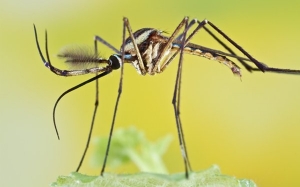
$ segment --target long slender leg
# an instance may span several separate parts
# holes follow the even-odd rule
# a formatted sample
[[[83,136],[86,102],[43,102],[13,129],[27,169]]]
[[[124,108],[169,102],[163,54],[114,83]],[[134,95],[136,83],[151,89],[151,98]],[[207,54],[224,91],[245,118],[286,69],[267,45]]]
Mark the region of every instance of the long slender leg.
[[[82,156],[78,166],[76,170],[76,172],[78,172],[82,164],[84,159],[89,146],[92,133],[94,125],[96,115],[98,107],[98,102],[99,104],[98,100],[99,96],[98,83],[98,79],[95,80],[96,84],[96,96],[95,100],[93,116],[92,115],[92,120],[89,133],[85,148]]]
[[[196,34],[199,29],[205,25],[204,21],[200,22],[202,23],[199,23],[198,27],[195,29],[194,30],[188,37],[185,41],[185,43],[183,47],[184,47],[188,44],[192,37]],[[180,48],[175,52],[174,53],[168,60],[169,61],[165,62],[162,68],[162,72],[164,70],[180,51],[181,47],[180,45]],[[191,27],[191,26],[195,24],[194,22],[198,21],[195,19],[193,19],[190,23],[188,27],[187,28],[187,32]],[[177,39],[182,40],[183,35],[179,35]]]
[[[85,148],[80,161],[78,166],[76,170],[76,172],[78,172],[83,162],[87,151],[89,146],[92,133],[95,121],[95,119],[99,103],[99,82],[97,78],[95,81],[96,90],[95,97],[94,110],[93,112],[91,124],[89,133]],[[95,38],[94,43],[94,50],[95,56],[98,56],[98,52],[97,41]],[[97,72],[96,75],[94,76],[97,76]]]
[[[106,41],[99,36],[95,36],[94,40],[99,42],[103,44],[114,51],[115,53],[120,54],[120,51],[116,49],[116,48]]]
[[[175,116],[176,120],[177,129],[178,131],[179,141],[180,147],[184,162],[185,168],[185,173],[187,179],[189,176],[189,172],[191,169],[190,163],[189,161],[185,143],[183,131],[180,116],[180,92],[181,86],[180,86],[182,74],[182,69],[183,51],[185,43],[186,32],[188,27],[188,19],[185,19],[184,26],[185,24],[185,29],[183,34],[183,38],[180,51],[181,51],[179,60],[177,73],[175,85],[172,102],[174,109]]]
[[[230,55],[228,54],[220,54],[220,53],[220,51],[214,50],[211,52],[215,53],[213,52],[217,53],[221,55],[230,56],[237,58],[238,61],[250,72],[259,70],[260,71],[258,68],[254,68],[252,67],[243,60],[239,58],[238,57],[234,51],[227,45],[221,40],[213,33],[206,27],[204,25],[203,29],[212,37],[222,46],[230,53]],[[194,24],[194,22],[190,22],[188,28],[189,30]],[[181,34],[178,38],[179,39],[181,38]],[[248,61],[250,60],[248,59],[247,59]]]
[[[167,50],[173,42],[175,40],[175,36],[178,35],[179,32],[184,25],[188,19],[188,17],[184,17],[184,18],[179,24],[172,34],[168,40],[168,41],[165,45],[165,46],[159,56],[154,64],[155,64],[154,69],[153,67],[153,72],[156,72],[160,63],[160,60],[161,62],[163,56]]]
[[[177,100],[177,106],[176,106],[178,114],[178,121],[180,125],[182,137],[184,147],[186,155],[187,161],[188,166],[190,171],[192,171],[191,165],[188,157],[187,148],[185,141],[184,136],[181,120],[180,115],[180,110],[181,88],[182,73],[182,69],[183,53],[185,52],[182,52],[182,57],[180,57],[180,69],[178,81],[178,90],[177,88],[178,92],[177,99],[176,99],[172,98],[176,101]],[[175,84],[174,92],[175,92],[176,86]],[[179,72],[179,67],[178,70]]]
[[[212,37],[222,46],[230,53],[233,55],[237,56],[235,52],[228,46],[222,41],[214,34],[206,27],[203,27],[206,32]],[[240,59],[236,59],[250,72],[252,72],[254,68],[249,65],[244,61]]]
[[[197,23],[198,25],[194,31],[190,34],[186,41],[186,44],[184,45],[187,45],[193,36],[203,27],[207,24],[208,24],[216,31],[222,36],[230,43],[241,52],[253,63],[257,66],[258,69],[253,68],[250,70],[257,71],[259,68],[259,70],[263,72],[272,72],[276,73],[293,74],[300,74],[300,70],[289,69],[277,68],[269,67],[266,65],[258,61],[254,58],[246,51],[229,37],[222,31],[212,23],[210,21],[206,20],[200,21],[196,19],[195,19],[190,22],[191,25]],[[178,50],[169,60],[170,62],[174,57],[174,55],[175,55],[180,51]],[[247,66],[250,67],[252,66]]]
[[[97,110],[99,102],[99,89],[98,78],[96,81],[96,94],[95,103],[94,112],[93,114],[91,126],[87,142],[85,149],[78,167],[76,171],[78,171],[83,161],[87,150],[89,145],[92,132],[94,123]],[[120,54],[120,50],[119,52],[116,48],[106,41],[99,36],[95,36],[94,40],[95,54],[97,57],[98,53],[98,47],[97,42],[99,42],[103,44],[114,51],[115,53]],[[121,70],[121,76],[122,74],[123,67]]]
[[[202,52],[200,56],[210,59],[212,58],[224,64],[230,68],[235,75],[241,76],[239,67],[233,62],[226,58],[227,57],[223,54],[233,57],[237,58],[238,60],[242,60],[243,58],[230,54],[225,54],[226,53],[220,51],[214,50],[198,45],[190,43],[189,43],[193,36],[203,27],[207,24],[208,20],[204,20],[200,22],[196,19],[193,19],[189,24],[187,29],[189,30],[195,23],[198,23],[198,25],[192,32],[186,40],[185,42],[186,42],[184,47],[188,46],[191,50],[192,48],[210,52],[206,54]],[[171,57],[164,65],[162,68],[162,71],[165,71],[164,70],[167,66],[174,58],[180,51],[178,48],[177,50]],[[182,35],[183,34],[179,35],[177,39],[180,40],[182,40]],[[247,60],[252,61],[252,60],[247,59]]]
[[[290,74],[300,74],[300,70],[287,69],[277,68],[269,67],[266,65],[259,62],[255,59],[241,47],[224,33],[217,27],[211,22],[209,21],[207,21],[208,24],[220,34],[226,39],[234,46],[238,49],[254,63],[262,72],[268,71],[269,72],[283,73]]]
[[[198,25],[192,32],[188,37],[186,40],[185,46],[187,46],[194,35],[202,28],[208,23],[208,20],[205,20],[201,21],[201,22],[196,19],[194,19],[189,23],[188,28],[189,29],[196,23],[198,23]],[[179,52],[181,50],[177,50],[173,55],[168,61],[166,64],[166,66],[168,65]],[[181,40],[182,36],[183,35],[179,35],[179,37],[177,39]],[[219,51],[215,51],[216,54]],[[196,46],[195,44],[191,44],[191,45],[195,45]],[[251,58],[250,61],[252,62]],[[221,43],[220,43],[221,45],[223,44]],[[225,47],[224,45],[226,44],[222,45]],[[208,33],[211,34],[213,33]],[[217,41],[219,42],[218,39]],[[203,46],[198,46],[201,47]],[[232,51],[231,48],[230,50]],[[248,54],[247,51],[246,53]]]
[[[124,43],[125,45],[126,27],[126,18],[124,18],[123,21],[123,30],[122,47],[122,51],[121,60],[122,62],[121,71],[119,84],[118,93],[115,105],[112,122],[110,131],[109,136],[108,143],[106,149],[105,155],[102,168],[100,174],[102,177],[105,170],[106,165],[109,152],[111,141],[113,133],[114,126],[117,112],[118,106],[122,91],[123,79],[124,66],[124,62],[125,50],[124,51],[125,46]]]
[[[141,72],[143,76],[144,74],[145,76],[146,72],[143,62],[142,58],[140,53],[135,39],[133,35],[133,34],[128,18],[124,17],[123,20],[125,27],[126,27],[133,44],[134,48],[135,49],[138,60],[138,62],[141,68]],[[122,45],[122,54],[125,47],[125,42]],[[123,40],[125,41],[125,39]]]
[[[206,20],[205,19],[205,23],[209,24],[210,26],[225,38],[234,46],[252,61],[263,73],[265,70],[265,65],[264,65],[260,63],[247,52],[240,46],[230,38],[218,28],[213,24],[210,21]]]
[[[238,57],[234,51],[222,41],[206,27],[204,25],[203,29],[212,37],[222,46],[233,56],[231,57]],[[254,68],[249,65],[243,60],[239,58],[236,59],[250,72],[253,72],[251,71],[255,69],[258,70],[260,69]],[[191,21],[188,26],[188,30],[189,29],[193,26],[195,22]],[[182,36],[182,33],[177,39],[177,40],[181,40]],[[214,52],[219,54],[220,52],[216,50],[211,51],[214,53]],[[220,54],[222,55],[229,56],[228,54]],[[201,46],[198,46],[199,50],[200,49],[199,47]]]

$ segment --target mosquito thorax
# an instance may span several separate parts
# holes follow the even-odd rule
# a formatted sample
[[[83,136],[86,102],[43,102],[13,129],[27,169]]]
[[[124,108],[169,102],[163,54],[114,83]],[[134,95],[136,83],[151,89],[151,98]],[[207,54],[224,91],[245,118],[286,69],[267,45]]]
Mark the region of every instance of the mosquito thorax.
[[[139,45],[138,46],[144,42],[149,39],[150,35],[154,32],[157,32],[157,30],[152,28],[143,28],[134,32],[133,35],[137,45]],[[124,51],[131,54],[134,53],[136,53],[134,47],[132,40],[129,36],[125,41],[124,45]],[[122,51],[123,46],[122,45],[120,51]]]
[[[162,54],[161,54],[164,48],[166,43],[168,42],[168,38],[162,35],[163,31],[152,28],[143,28],[134,32],[132,37],[134,38],[129,37],[127,38],[124,43],[121,47],[120,51],[121,53],[124,49],[126,62],[131,63],[139,74],[144,75],[148,74],[153,75],[160,72],[160,67],[164,62],[168,60],[169,51],[171,46]],[[138,50],[135,49],[134,45],[133,38],[135,42],[137,46]],[[138,53],[139,53],[141,57],[140,61],[139,58]],[[161,57],[159,61],[158,60],[159,57]]]
[[[111,55],[109,58],[109,60],[110,64],[109,64],[113,70],[119,69],[122,65],[122,61],[120,57],[121,56],[114,54],[116,55]]]

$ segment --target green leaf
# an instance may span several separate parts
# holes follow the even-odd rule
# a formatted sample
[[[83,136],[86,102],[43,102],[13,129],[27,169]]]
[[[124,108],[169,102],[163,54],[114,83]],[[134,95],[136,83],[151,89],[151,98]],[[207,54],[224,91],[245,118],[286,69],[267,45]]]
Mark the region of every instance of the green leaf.
[[[253,181],[245,179],[237,179],[234,177],[221,174],[220,169],[215,165],[210,168],[204,171],[194,172],[190,173],[189,180],[185,179],[185,174],[183,173],[169,175],[148,173],[141,173],[124,175],[124,174],[121,175],[105,173],[103,177],[101,176],[89,176],[74,172],[67,176],[60,176],[57,181],[51,184],[52,187],[99,187],[104,186],[115,187],[124,186],[137,187],[141,186],[154,187],[159,186],[186,187],[186,186],[193,187],[193,186],[202,187],[257,187]]]

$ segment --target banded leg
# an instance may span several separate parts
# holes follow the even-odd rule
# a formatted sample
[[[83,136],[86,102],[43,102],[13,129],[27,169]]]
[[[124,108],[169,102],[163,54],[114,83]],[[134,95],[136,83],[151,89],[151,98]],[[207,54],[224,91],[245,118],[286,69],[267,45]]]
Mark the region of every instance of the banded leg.
[[[197,33],[199,29],[203,27],[205,24],[205,22],[203,21],[201,22],[200,22],[198,26],[193,31],[184,42],[185,43],[183,47],[184,47],[189,44],[189,42],[193,36]],[[165,69],[180,51],[181,46],[179,46],[179,47],[169,59],[164,64],[162,67],[162,72]],[[192,27],[190,26],[194,25],[195,20],[198,21],[195,19],[193,19],[189,24],[187,28],[187,31]],[[180,35],[178,37],[179,41],[181,40],[182,42],[182,37],[184,36]]]
[[[223,47],[231,54],[235,56],[237,56],[237,54],[228,46],[222,41],[214,34],[206,27],[203,27],[206,32],[212,37]],[[246,71],[252,72],[254,70],[261,71],[257,68],[254,68],[245,62],[244,60],[240,59],[237,58],[237,60],[248,70]]]
[[[95,36],[94,41],[96,41],[97,41],[103,44],[112,50],[117,54],[121,54],[119,50],[116,49],[116,48],[106,41],[99,36]],[[95,48],[96,46],[95,50],[97,47],[97,43],[95,42]]]
[[[105,170],[106,165],[109,153],[110,146],[113,133],[114,126],[117,112],[118,107],[120,98],[122,93],[123,77],[124,67],[125,45],[126,28],[128,29],[128,33],[130,28],[129,23],[127,18],[123,18],[123,27],[122,46],[121,63],[122,61],[121,69],[119,85],[117,98],[116,101],[113,115],[112,122],[109,135],[108,143],[106,149],[105,155],[102,168],[100,174],[102,177]],[[131,32],[131,36],[133,43],[135,42],[133,36]],[[137,48],[136,42],[135,45]],[[139,53],[138,49],[137,52],[138,53]]]
[[[207,24],[208,24],[213,28],[235,47],[240,51],[254,63],[260,70],[264,72],[264,68],[265,66],[261,63],[259,62],[254,58],[240,46],[235,42],[219,29],[209,21],[207,20],[206,19],[200,22],[199,20],[195,19],[194,19],[190,22],[190,26],[194,25],[196,23],[199,25],[196,28],[187,39],[186,43],[187,42],[189,42],[196,33],[203,27]]]
[[[140,66],[141,70],[141,74],[144,75],[146,74],[146,70],[144,66],[144,65],[139,49],[137,45],[137,43],[133,35],[133,34],[128,18],[124,17],[123,20],[124,24],[123,28],[124,27],[127,28],[128,34],[129,32],[129,37],[131,38],[134,48],[135,49],[138,60],[138,62]],[[123,40],[122,47],[122,55],[124,52],[123,59],[125,54],[125,52],[124,54],[125,46],[125,39],[124,37],[126,36],[123,36],[124,42]],[[123,35],[124,33],[124,28],[123,29]],[[126,30],[125,28],[125,32],[126,34]]]
[[[187,45],[193,36],[203,27],[207,24],[211,26],[214,30],[222,36],[230,43],[242,53],[253,63],[257,66],[257,68],[253,68],[249,65],[244,65],[246,68],[247,70],[248,68],[252,70],[252,71],[256,71],[269,72],[279,73],[290,74],[300,74],[300,70],[289,69],[279,68],[268,67],[267,65],[258,61],[253,57],[239,45],[228,36],[216,26],[211,22],[207,20],[200,21],[196,19],[195,19],[190,22],[190,24],[191,26],[195,24],[196,23],[198,24],[197,28],[190,34],[186,41],[186,44],[184,45]],[[179,52],[178,50],[176,54]],[[172,57],[171,60],[173,59]]]
[[[220,57],[222,54],[223,59],[230,56],[236,58],[249,72],[253,72],[251,71],[254,70],[261,71],[257,68],[254,68],[247,64],[245,61],[251,61],[248,59],[243,59],[242,57],[238,57],[236,53],[228,46],[222,41],[206,27],[204,25],[203,29],[213,38],[223,47],[231,54],[227,54],[221,51],[216,50],[212,49],[209,49],[209,48],[194,44],[190,44],[190,45],[194,46],[194,49],[198,49],[204,51],[209,52],[216,55],[217,53]],[[189,29],[194,25],[194,22],[191,21],[188,26],[188,30]],[[182,36],[182,33],[177,39],[177,40],[181,40]]]
[[[119,84],[118,94],[114,111],[109,137],[107,148],[105,154],[104,160],[101,172],[100,174],[103,175],[105,168],[108,156],[111,140],[113,132],[114,125],[117,112],[118,105],[119,101],[122,91],[122,87],[123,71],[123,65],[121,71],[121,76]],[[94,111],[93,115],[92,122],[88,138],[85,149],[78,167],[76,171],[78,171],[83,161],[87,150],[89,145],[93,127],[97,109],[98,107],[98,98],[99,94],[98,89],[99,88],[98,84],[98,80],[96,80],[96,95]],[[97,42],[99,42],[111,49],[118,54],[120,54],[120,50],[119,52],[116,48],[106,41],[99,36],[95,36],[94,41],[95,50],[95,54],[99,55],[98,54],[98,47]],[[122,64],[124,61],[124,59],[122,59]]]
[[[189,171],[192,171],[188,156],[187,151],[185,140],[180,117],[180,101],[181,87],[182,69],[182,65],[184,49],[186,37],[186,33],[188,28],[188,19],[187,17],[183,20],[185,20],[183,24],[185,27],[183,34],[183,39],[181,43],[179,60],[177,74],[176,78],[175,85],[172,102],[174,109],[175,116],[179,140],[180,147],[184,162],[185,168],[185,175],[187,179],[189,176]]]
[[[78,172],[83,162],[87,151],[90,144],[90,141],[92,134],[95,121],[95,119],[99,103],[99,82],[97,78],[95,81],[95,87],[96,85],[95,92],[96,90],[95,97],[94,110],[93,112],[92,119],[90,127],[90,129],[88,137],[84,151],[81,158],[78,166],[76,170],[76,172]],[[98,56],[98,50],[97,41],[95,37],[94,42],[94,50],[95,56]],[[97,77],[97,72],[96,75]]]
[[[184,17],[184,18],[179,24],[172,34],[169,38],[167,44],[166,42],[165,46],[155,62],[153,63],[155,64],[153,70],[155,72],[157,72],[157,70],[161,60],[162,60],[163,56],[167,50],[174,41],[176,39],[175,36],[178,35],[179,32],[184,25],[185,27],[185,23],[188,21],[188,17]]]

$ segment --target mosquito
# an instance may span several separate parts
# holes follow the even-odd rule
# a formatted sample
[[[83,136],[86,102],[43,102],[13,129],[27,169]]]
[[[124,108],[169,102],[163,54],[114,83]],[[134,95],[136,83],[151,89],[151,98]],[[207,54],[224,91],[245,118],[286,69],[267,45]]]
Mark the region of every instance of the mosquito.
[[[85,50],[80,49],[71,49],[62,51],[58,56],[65,59],[65,62],[74,65],[84,65],[91,62],[94,66],[90,68],[85,68],[77,70],[62,70],[57,68],[52,65],[49,57],[47,31],[45,31],[45,44],[46,60],[39,45],[36,27],[34,26],[35,39],[39,54],[45,66],[58,76],[75,76],[89,74],[96,74],[95,76],[67,90],[60,95],[55,104],[53,110],[53,121],[58,140],[59,136],[56,124],[55,115],[56,108],[58,103],[66,94],[94,81],[96,82],[96,95],[94,109],[88,138],[85,149],[76,171],[80,169],[89,145],[98,106],[98,79],[109,74],[114,70],[121,69],[119,82],[118,93],[115,104],[104,160],[100,175],[103,176],[108,157],[118,106],[122,92],[124,63],[131,63],[140,75],[153,75],[162,73],[179,53],[179,59],[172,101],[173,105],[180,148],[184,164],[186,179],[192,170],[189,160],[180,116],[180,101],[183,54],[189,54],[199,56],[222,63],[230,69],[234,75],[242,76],[240,67],[228,58],[234,58],[242,64],[247,71],[252,72],[256,71],[289,74],[300,74],[300,70],[276,68],[270,67],[263,63],[258,61],[227,35],[211,22],[205,19],[201,21],[193,18],[190,22],[188,17],[184,17],[170,37],[164,36],[165,32],[152,28],[143,28],[133,33],[128,18],[123,17],[123,32],[122,43],[120,51],[99,36],[95,36],[94,41],[94,53],[89,53]],[[204,30],[222,46],[228,51],[227,53],[218,50],[212,49],[196,44],[190,42],[200,29]],[[98,42],[103,44],[115,52],[108,59],[100,57],[98,53]],[[236,55],[233,50],[220,40],[207,26],[209,26],[217,33],[227,40],[230,44],[241,52],[246,57],[241,57]],[[126,29],[129,35],[126,39]]]

